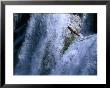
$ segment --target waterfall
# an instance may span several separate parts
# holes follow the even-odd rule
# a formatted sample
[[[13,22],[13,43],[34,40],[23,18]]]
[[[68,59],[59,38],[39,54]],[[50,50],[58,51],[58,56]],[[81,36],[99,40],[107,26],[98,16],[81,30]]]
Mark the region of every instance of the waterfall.
[[[96,34],[92,35],[91,35],[87,37],[82,38],[84,39],[79,39],[73,42],[68,49],[64,54],[60,61],[59,60],[57,66],[56,64],[56,69],[52,71],[54,72],[51,73],[56,74],[63,74],[67,75],[65,74],[72,75],[81,75],[86,74],[86,75],[90,74],[88,75],[92,74],[90,75],[96,74],[96,68],[97,64],[96,66],[97,61],[95,60],[97,60],[96,53],[97,55],[96,48],[97,44],[96,43]]]
[[[64,51],[65,43],[64,45],[66,36],[67,37],[70,37],[71,35],[70,31],[67,28],[69,25],[76,29],[76,30],[80,32],[80,31],[84,30],[84,25],[85,27],[87,21],[89,21],[88,19],[86,22],[87,17],[88,16],[84,15],[81,17],[76,14],[67,14],[61,13],[63,14],[48,13],[44,14],[46,13],[36,13],[31,14],[27,24],[26,30],[24,34],[24,40],[22,43],[21,47],[20,47],[18,52],[17,57],[18,58],[16,66],[14,68],[15,71],[14,72],[15,75],[93,75],[97,73],[97,54],[96,50],[97,46],[96,41],[97,43],[97,34],[95,33],[90,33],[90,34],[86,36],[82,36],[84,35],[83,32],[81,32],[79,37],[73,34],[72,37],[74,35],[74,39],[73,39],[66,49]],[[90,27],[87,27],[86,26],[86,30],[89,28],[90,31]]]

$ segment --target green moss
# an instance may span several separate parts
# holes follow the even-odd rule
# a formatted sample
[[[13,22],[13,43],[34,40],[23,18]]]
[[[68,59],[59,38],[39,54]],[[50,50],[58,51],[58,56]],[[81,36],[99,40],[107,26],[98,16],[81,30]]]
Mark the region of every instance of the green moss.
[[[72,42],[72,40],[73,42],[75,38],[73,34],[69,34],[71,35],[67,37],[66,36],[64,42],[63,53],[67,50],[69,46]]]

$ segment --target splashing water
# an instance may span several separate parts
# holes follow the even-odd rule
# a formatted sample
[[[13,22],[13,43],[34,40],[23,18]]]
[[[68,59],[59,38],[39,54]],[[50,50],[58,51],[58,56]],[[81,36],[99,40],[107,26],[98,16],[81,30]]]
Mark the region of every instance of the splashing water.
[[[88,39],[88,36],[86,39],[86,37],[82,39],[81,38],[73,42],[68,49],[64,54],[60,61],[59,60],[56,68],[57,69],[53,70],[53,72],[51,73],[56,74],[62,74],[75,75],[90,74],[96,74],[96,55],[97,57],[96,52],[96,35],[91,35],[91,37],[90,35]]]
[[[72,22],[74,23],[73,26],[79,30],[81,30],[81,29],[78,24],[82,24],[83,27],[83,25],[80,18],[76,18],[79,17],[75,15],[72,17],[71,14],[45,14],[41,13],[43,14],[31,14],[30,20],[29,20],[26,32],[24,41],[19,51],[18,56],[19,61],[18,62],[15,68],[15,74],[18,75],[89,75],[93,74],[92,75],[96,74],[96,68],[97,64],[96,63],[97,57],[96,46],[97,48],[96,42],[96,38],[97,40],[96,34],[91,35],[87,36],[82,36],[84,35],[80,34],[80,37],[75,37],[75,39],[69,46],[67,50],[63,53],[62,54],[62,50],[64,46],[64,40],[66,35],[67,37],[69,33],[67,29],[68,25],[70,25],[71,24],[71,16],[74,20]]]

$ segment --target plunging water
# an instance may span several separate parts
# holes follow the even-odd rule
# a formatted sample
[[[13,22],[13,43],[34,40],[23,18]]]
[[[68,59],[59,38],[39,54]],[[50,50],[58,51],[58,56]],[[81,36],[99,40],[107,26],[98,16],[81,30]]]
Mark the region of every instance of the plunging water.
[[[31,14],[31,16],[28,22],[28,25],[26,29],[25,34],[24,40],[19,50],[18,57],[18,62],[15,67],[15,74],[18,75],[85,75],[96,74],[97,70],[97,51],[96,53],[97,43],[96,45],[97,39],[96,34],[92,34],[89,30],[90,34],[85,36],[83,31],[80,30],[84,30],[85,22],[88,22],[86,21],[85,20],[85,15],[82,15],[84,16],[80,18],[79,16],[72,14]],[[68,46],[68,48],[64,50],[63,50],[65,46],[65,38],[69,36],[70,32],[67,28],[70,24],[79,31],[81,31],[80,36],[78,36],[74,35],[74,38]],[[86,26],[86,30],[88,30],[91,28],[87,27]],[[72,21],[71,19],[72,17]]]

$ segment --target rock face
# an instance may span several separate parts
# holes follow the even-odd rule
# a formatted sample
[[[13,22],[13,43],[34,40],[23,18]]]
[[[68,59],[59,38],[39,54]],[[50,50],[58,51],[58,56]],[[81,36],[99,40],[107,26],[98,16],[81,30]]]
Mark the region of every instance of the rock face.
[[[91,21],[92,18],[97,16],[96,14],[53,14],[41,13],[37,14],[33,13],[34,14],[15,14],[14,21],[15,19],[14,28],[14,74],[17,75],[96,75],[97,73],[97,54],[96,50],[97,46],[96,41],[97,43],[97,35],[96,31],[93,31],[93,29],[96,24],[96,21],[94,24],[93,20]],[[68,30],[68,26],[70,26],[75,29],[80,33],[80,36],[76,36],[75,34],[70,34],[72,33]],[[25,18],[22,23],[22,17]],[[92,29],[90,25],[94,26],[92,27]],[[86,30],[87,32],[84,31]]]
[[[27,23],[30,17],[30,14],[25,14],[27,13],[24,14],[20,13],[22,14],[18,13],[20,14],[15,13],[13,14],[14,18],[14,59],[15,57],[14,62],[14,67],[18,62],[18,55],[20,47],[21,47],[24,40],[25,30],[26,32],[27,27]]]

